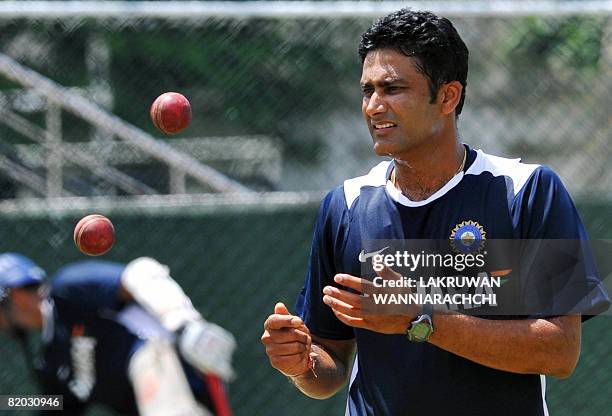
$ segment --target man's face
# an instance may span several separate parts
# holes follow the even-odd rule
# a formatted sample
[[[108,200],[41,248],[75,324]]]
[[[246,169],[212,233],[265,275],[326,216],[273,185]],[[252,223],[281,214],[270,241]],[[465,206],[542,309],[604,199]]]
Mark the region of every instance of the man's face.
[[[437,99],[432,105],[427,78],[416,69],[415,60],[391,49],[379,49],[368,53],[363,63],[361,85],[363,94],[362,111],[374,143],[374,150],[379,155],[389,155],[401,160],[404,153],[429,142],[442,128],[444,119]]]
[[[13,288],[10,294],[10,306],[4,311],[10,315],[10,320],[12,324],[22,328],[31,329],[40,329],[42,326],[42,316],[41,307],[42,297],[37,288]],[[4,318],[9,319],[6,315]]]

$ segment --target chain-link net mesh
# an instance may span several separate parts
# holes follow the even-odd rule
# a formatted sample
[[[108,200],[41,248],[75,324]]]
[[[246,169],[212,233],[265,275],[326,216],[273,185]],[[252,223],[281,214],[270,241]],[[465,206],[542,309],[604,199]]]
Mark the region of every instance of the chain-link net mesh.
[[[0,20],[0,51],[13,59],[81,95],[155,137],[259,190],[325,190],[347,177],[363,173],[374,161],[369,136],[360,115],[360,66],[356,51],[360,34],[371,24],[372,18],[315,19],[311,18],[239,19],[201,17],[183,22],[159,19],[101,20],[84,19]],[[452,18],[470,50],[470,68],[465,109],[458,122],[462,140],[493,153],[549,164],[563,177],[574,195],[588,190],[609,191],[609,128],[611,48],[612,26],[609,15]],[[0,77],[2,107],[50,131],[48,139],[69,142],[68,149],[88,154],[133,176],[160,193],[170,193],[170,172],[159,161],[121,141],[102,125],[93,125],[67,111],[61,111],[45,96]],[[11,116],[0,128],[6,152],[34,171],[62,176],[65,189],[77,195],[112,194],[114,185],[69,160],[48,160],[57,154],[26,136],[28,128],[17,133]],[[179,91],[190,99],[194,113],[192,125],[177,137],[162,137],[149,120],[148,108],[160,92]]]
[[[140,255],[151,255],[170,265],[173,273],[205,314],[233,331],[241,342],[237,365],[240,376],[230,389],[236,415],[343,414],[343,397],[315,403],[301,396],[268,365],[259,342],[262,323],[277,299],[292,304],[304,273],[315,209],[320,192],[367,171],[376,161],[360,110],[360,63],[356,51],[361,33],[372,23],[373,17],[211,17],[204,14],[182,19],[130,17],[34,17],[0,15],[0,217],[1,249],[25,252],[50,271],[80,256],[71,243],[72,228],[80,216],[93,210],[112,213],[119,240],[108,258],[125,261]],[[450,15],[471,52],[466,104],[458,122],[461,140],[492,153],[550,165],[562,178],[580,205],[589,232],[610,239],[612,182],[610,139],[612,20],[609,13],[555,14]],[[612,406],[608,398],[593,398],[607,391],[604,368],[610,368],[610,337],[599,336],[610,323],[604,318],[587,325],[581,367],[569,381],[550,385],[550,414],[606,414]],[[165,136],[155,130],[149,118],[149,106],[164,91],[179,91],[190,100],[194,112],[191,126],[177,136]],[[316,191],[316,195],[288,194],[271,202],[254,203],[260,196],[233,193],[230,201],[192,195],[216,191],[203,166],[255,191]],[[0,371],[0,393],[33,391],[13,345],[2,337],[0,352],[13,363]],[[123,201],[127,195],[187,193],[193,196],[148,197]],[[65,199],[38,203],[30,197],[86,196],[94,199]],[[191,164],[181,163],[189,155]]]

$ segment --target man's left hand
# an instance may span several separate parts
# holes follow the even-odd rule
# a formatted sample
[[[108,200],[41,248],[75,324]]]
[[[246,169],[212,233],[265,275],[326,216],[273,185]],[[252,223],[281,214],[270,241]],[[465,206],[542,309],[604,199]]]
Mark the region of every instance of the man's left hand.
[[[405,294],[411,293],[408,288],[375,287],[373,283],[369,280],[347,274],[336,274],[333,279],[337,284],[351,289],[357,293],[332,286],[326,286],[323,290],[323,300],[326,305],[330,306],[338,319],[349,326],[366,329],[376,332],[387,334],[404,334],[410,324],[421,310],[420,306],[415,304],[397,305],[376,303],[373,294],[380,295],[379,299],[385,295],[399,295],[398,291]],[[376,273],[385,280],[397,280],[403,278],[400,274],[384,266],[384,269]]]

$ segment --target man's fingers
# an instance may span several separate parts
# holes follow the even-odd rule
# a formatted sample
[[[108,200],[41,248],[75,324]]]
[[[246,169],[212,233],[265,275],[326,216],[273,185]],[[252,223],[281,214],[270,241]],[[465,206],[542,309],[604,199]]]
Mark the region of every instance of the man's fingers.
[[[382,265],[382,269],[375,269],[376,274],[386,280],[396,280],[402,278],[401,274],[386,266],[387,265]]]
[[[373,288],[372,282],[361,278],[346,274],[336,274],[334,277],[334,281],[339,284],[346,287],[350,288],[360,293],[371,293]]]
[[[298,328],[304,325],[303,321],[298,317],[293,315],[279,314],[271,314],[266,320],[264,324],[264,329],[271,329],[294,328]]]
[[[282,302],[278,302],[275,306],[274,311],[275,314],[287,315],[291,315],[287,307]]]
[[[272,366],[287,376],[293,376],[301,374],[308,370],[309,360],[309,353],[311,349],[312,341],[309,331],[302,319],[296,316],[292,315],[284,304],[280,302],[274,306],[274,313],[267,318],[264,324],[264,332],[261,338]]]
[[[326,286],[323,290],[323,294],[328,295],[345,302],[346,303],[352,305],[357,308],[361,308],[363,297],[354,293],[342,290],[332,286]]]
[[[289,342],[291,343],[273,344],[266,345],[266,351],[269,356],[287,356],[304,354],[311,349],[310,348],[309,345],[303,343],[297,342]]]
[[[308,370],[308,365],[309,359],[307,354],[300,354],[298,355],[276,356],[270,356],[270,362],[273,367],[280,371],[287,376],[294,376],[302,374]]]
[[[297,329],[291,328],[283,328],[285,329],[273,330],[266,330],[262,336],[261,340],[265,345],[274,344],[279,344],[296,342],[308,345],[311,343],[311,338],[309,334]]]
[[[339,311],[343,313],[351,316],[360,317],[361,313],[360,309],[354,306],[349,304],[329,295],[325,295],[323,298],[323,302],[327,305],[331,307],[335,311]]]
[[[332,309],[332,310],[338,319],[345,324],[352,327],[356,327],[363,328],[365,323],[363,319],[362,318],[358,318],[347,315],[335,309]]]
[[[291,355],[284,355],[274,356],[270,358],[273,363],[284,365],[282,366],[287,366],[291,364],[302,364],[307,367],[307,362],[308,358],[306,354],[295,354]]]

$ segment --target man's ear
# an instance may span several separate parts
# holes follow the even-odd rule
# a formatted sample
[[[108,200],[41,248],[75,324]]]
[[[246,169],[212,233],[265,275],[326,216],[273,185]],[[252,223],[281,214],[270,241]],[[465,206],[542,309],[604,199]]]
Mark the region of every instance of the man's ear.
[[[446,115],[450,114],[454,111],[460,100],[463,88],[463,87],[459,81],[452,81],[442,85],[439,90],[438,95],[440,101],[442,113]]]

